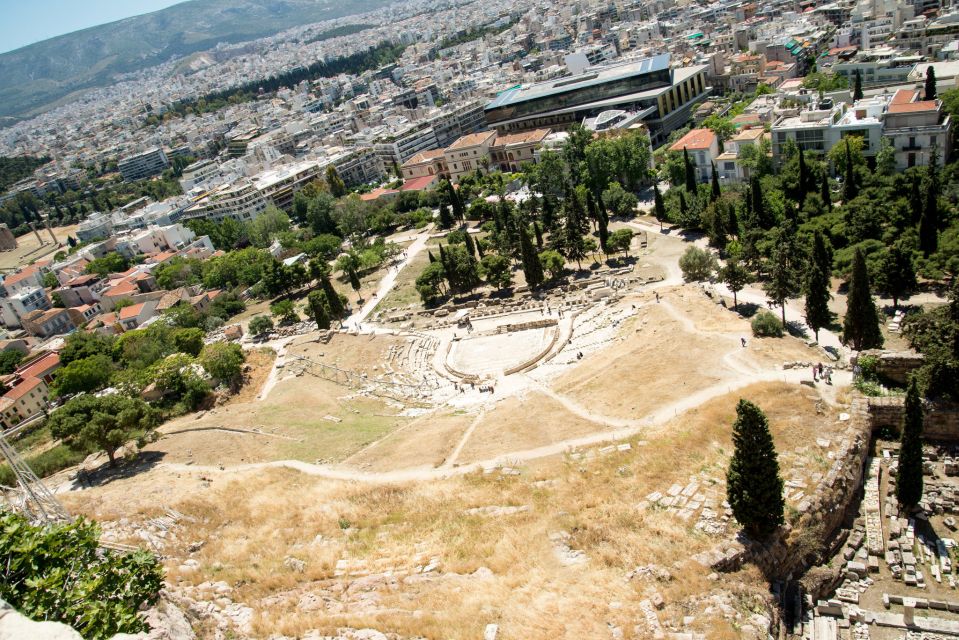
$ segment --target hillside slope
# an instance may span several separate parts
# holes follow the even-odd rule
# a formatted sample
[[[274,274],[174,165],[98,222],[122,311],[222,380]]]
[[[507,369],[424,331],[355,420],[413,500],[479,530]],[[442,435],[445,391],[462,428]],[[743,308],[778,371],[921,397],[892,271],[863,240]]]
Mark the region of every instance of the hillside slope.
[[[7,124],[42,111],[58,100],[74,92],[110,84],[115,74],[136,71],[167,61],[172,57],[185,55],[210,48],[219,43],[235,43],[270,35],[294,26],[370,11],[388,5],[390,0],[192,0],[157,11],[59,36],[0,55],[0,124]]]

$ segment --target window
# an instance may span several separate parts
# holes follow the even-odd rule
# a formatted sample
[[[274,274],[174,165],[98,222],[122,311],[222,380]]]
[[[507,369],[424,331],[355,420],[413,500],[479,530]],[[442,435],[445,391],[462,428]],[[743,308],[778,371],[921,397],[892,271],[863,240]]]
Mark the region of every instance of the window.
[[[727,171],[731,171],[735,170],[735,162],[731,162],[727,161],[728,162],[724,162],[724,169]]]

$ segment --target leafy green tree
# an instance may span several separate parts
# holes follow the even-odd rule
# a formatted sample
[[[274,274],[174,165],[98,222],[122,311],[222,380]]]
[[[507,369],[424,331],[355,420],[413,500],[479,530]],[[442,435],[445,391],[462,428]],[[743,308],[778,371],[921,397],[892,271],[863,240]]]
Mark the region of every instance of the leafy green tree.
[[[628,259],[629,248],[630,248],[633,236],[633,231],[629,229],[619,229],[610,234],[607,242],[610,253],[616,253],[623,252]]]
[[[716,259],[710,252],[695,246],[689,246],[679,260],[679,264],[686,282],[701,281],[705,281],[711,278],[717,267],[717,263]]]
[[[175,331],[173,335],[173,347],[178,352],[186,353],[194,357],[198,356],[203,347],[203,340],[205,336],[205,332],[198,328],[186,328]]]
[[[0,597],[24,615],[33,619],[60,622],[69,625],[85,638],[92,640],[105,640],[119,633],[134,634],[149,630],[139,611],[156,603],[163,582],[163,568],[155,556],[143,550],[121,553],[104,549],[99,545],[101,532],[97,524],[83,519],[67,524],[33,525],[20,515],[0,510],[0,563],[3,567]]]
[[[550,274],[550,278],[556,278],[560,276],[565,269],[565,259],[560,253],[554,250],[547,250],[540,253],[538,257],[542,270]]]
[[[289,217],[283,211],[272,205],[268,205],[266,209],[254,218],[249,224],[248,235],[253,245],[259,248],[268,248],[277,235],[290,230],[291,226]]]
[[[738,304],[737,295],[750,281],[750,272],[744,267],[736,256],[731,256],[723,267],[719,271],[719,277],[722,281],[732,293],[734,297],[734,310],[738,311]]]
[[[285,325],[292,324],[299,322],[300,318],[295,309],[293,302],[287,299],[276,302],[270,306],[271,314],[278,319],[279,323]]]
[[[331,164],[327,166],[325,178],[331,194],[334,198],[339,198],[345,196],[347,193],[347,187],[337,171],[336,167]]]
[[[888,295],[893,299],[894,308],[898,309],[899,301],[912,295],[918,286],[912,251],[906,247],[902,241],[897,241],[884,252],[879,264],[879,268],[876,272],[876,288]]]
[[[718,136],[721,145],[728,140],[736,133],[736,128],[731,119],[727,117],[721,117],[714,114],[705,118],[702,123],[702,126],[711,130]]]
[[[115,465],[115,452],[133,437],[152,430],[158,424],[158,413],[142,401],[115,394],[100,397],[84,394],[71,399],[58,410],[50,414],[47,423],[53,436],[62,440],[70,447],[82,451],[88,451],[92,448],[97,448],[106,452],[111,465]]]
[[[88,263],[85,269],[88,274],[95,274],[101,277],[105,277],[112,273],[120,273],[126,271],[129,267],[129,263],[125,257],[116,252],[111,252],[100,258],[97,258]]]
[[[638,201],[635,195],[627,191],[617,182],[611,182],[602,194],[602,201],[607,209],[615,216],[630,218],[633,217]]]
[[[937,99],[937,85],[934,68],[932,64],[927,66],[925,78],[924,91],[924,100],[928,101]]]
[[[47,272],[43,274],[42,285],[47,288],[58,288],[60,284],[56,276],[53,272]]]
[[[8,349],[10,350],[0,351],[0,375],[6,375],[14,372],[20,362],[22,361],[24,354],[14,349]]]
[[[270,317],[265,315],[257,315],[250,320],[248,327],[250,333],[255,336],[260,335],[266,332],[270,331],[274,328],[274,324]]]
[[[917,383],[914,377],[909,383],[905,399],[904,414],[901,430],[901,444],[896,486],[897,499],[901,507],[908,510],[918,505],[922,498],[923,484],[922,434],[924,418],[922,402]]]
[[[205,371],[213,378],[234,386],[242,377],[242,368],[246,358],[243,350],[238,344],[226,342],[215,342],[204,346],[197,360]]]
[[[788,299],[797,295],[800,290],[799,270],[801,257],[795,242],[795,233],[792,229],[784,228],[779,230],[775,237],[767,281],[763,284],[763,288],[770,302],[781,307],[783,325],[786,325],[785,312],[785,305]]]
[[[883,343],[878,310],[872,297],[866,261],[861,249],[857,248],[854,255],[851,278],[849,284],[849,292],[847,296],[847,311],[844,319],[843,334],[843,342],[851,344],[854,350],[861,351],[865,349],[880,348]]]
[[[733,425],[733,437],[734,451],[727,473],[727,500],[737,521],[741,524],[748,535],[760,539],[766,538],[784,523],[783,481],[780,475],[778,459],[767,418],[760,408],[745,399],[740,399],[736,408],[737,417]]]
[[[415,280],[415,286],[424,304],[431,304],[437,300],[440,296],[445,294],[444,285],[446,278],[445,270],[443,265],[439,260],[428,264],[421,273]]]
[[[52,390],[53,395],[60,396],[93,391],[104,388],[109,383],[113,370],[113,363],[110,357],[105,354],[98,354],[83,359],[75,360],[60,368],[55,372]]]
[[[512,276],[511,261],[507,257],[495,254],[488,254],[482,258],[480,265],[486,281],[490,286],[499,289],[503,289],[512,285]]]
[[[752,332],[755,337],[774,337],[779,338],[784,335],[784,326],[780,319],[770,312],[766,310],[762,310],[755,314],[750,323]]]
[[[895,149],[889,138],[883,136],[880,140],[880,148],[876,155],[876,170],[879,175],[886,176],[892,176],[896,174],[897,170],[895,153]]]

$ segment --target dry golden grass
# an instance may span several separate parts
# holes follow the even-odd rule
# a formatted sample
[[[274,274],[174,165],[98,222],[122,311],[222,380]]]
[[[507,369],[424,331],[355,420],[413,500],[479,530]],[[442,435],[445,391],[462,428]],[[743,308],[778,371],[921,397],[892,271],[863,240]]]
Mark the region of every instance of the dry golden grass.
[[[423,466],[438,467],[445,461],[475,416],[461,412],[438,412],[425,415],[394,431],[381,440],[343,461],[347,464],[362,468],[383,471]]]
[[[732,347],[729,340],[717,341],[710,337],[691,333],[661,306],[652,305],[638,309],[636,316],[626,323],[621,331],[625,339],[586,357],[579,365],[555,380],[552,387],[600,414],[623,418],[640,418],[665,404],[681,399],[700,389],[708,387],[733,374],[722,362],[722,355]]]
[[[721,591],[734,592],[734,606],[747,616],[768,590],[754,569],[709,580],[704,569],[689,557],[714,545],[716,541],[664,510],[636,508],[647,494],[704,472],[722,479],[730,448],[730,427],[739,396],[755,400],[767,413],[787,479],[800,452],[816,436],[828,437],[836,426],[831,416],[817,415],[815,391],[804,387],[767,382],[709,402],[643,437],[646,443],[629,451],[577,461],[557,457],[530,465],[522,476],[480,474],[413,484],[377,485],[325,481],[286,470],[216,474],[208,489],[186,493],[162,506],[173,506],[196,521],[180,532],[167,565],[171,583],[195,584],[223,579],[235,587],[233,598],[254,608],[254,636],[299,635],[312,628],[327,632],[341,626],[372,626],[382,631],[427,638],[480,639],[485,624],[496,621],[506,638],[596,638],[609,636],[608,622],[621,626],[627,638],[646,637],[637,603],[659,590],[668,602],[659,619],[678,624],[686,614],[697,617],[692,627],[714,638],[739,638],[735,622],[704,611],[702,596]],[[92,515],[149,514],[156,507],[131,491],[136,486],[168,481],[162,469],[126,481],[122,491],[109,486],[77,495],[70,505]],[[556,555],[550,533],[568,532],[570,546],[587,554],[586,564],[565,567]],[[625,580],[626,571],[650,562],[667,568],[674,578],[664,583]],[[529,511],[500,516],[468,515],[467,508],[528,505]],[[208,543],[192,556],[201,563],[197,572],[180,573],[178,567],[194,539]],[[436,574],[418,575],[414,570],[436,556],[442,562]],[[288,555],[307,561],[306,571],[297,574],[282,564]],[[348,560],[352,571],[376,575],[336,575],[339,560]],[[490,579],[464,577],[482,566],[493,572]],[[185,474],[184,485],[196,479]]]

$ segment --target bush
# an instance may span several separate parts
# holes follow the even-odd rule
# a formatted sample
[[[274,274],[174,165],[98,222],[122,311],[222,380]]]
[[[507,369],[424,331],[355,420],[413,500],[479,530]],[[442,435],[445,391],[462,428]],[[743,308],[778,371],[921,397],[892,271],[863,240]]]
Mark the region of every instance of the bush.
[[[274,324],[268,316],[264,315],[258,315],[251,319],[248,328],[250,333],[255,336],[270,331],[274,328]]]
[[[687,282],[698,281],[705,281],[711,278],[718,265],[715,257],[710,252],[691,245],[682,256],[679,261],[679,265],[683,273],[684,280]]]
[[[752,332],[755,337],[782,337],[784,333],[783,325],[779,318],[769,311],[760,311],[751,321]]]

